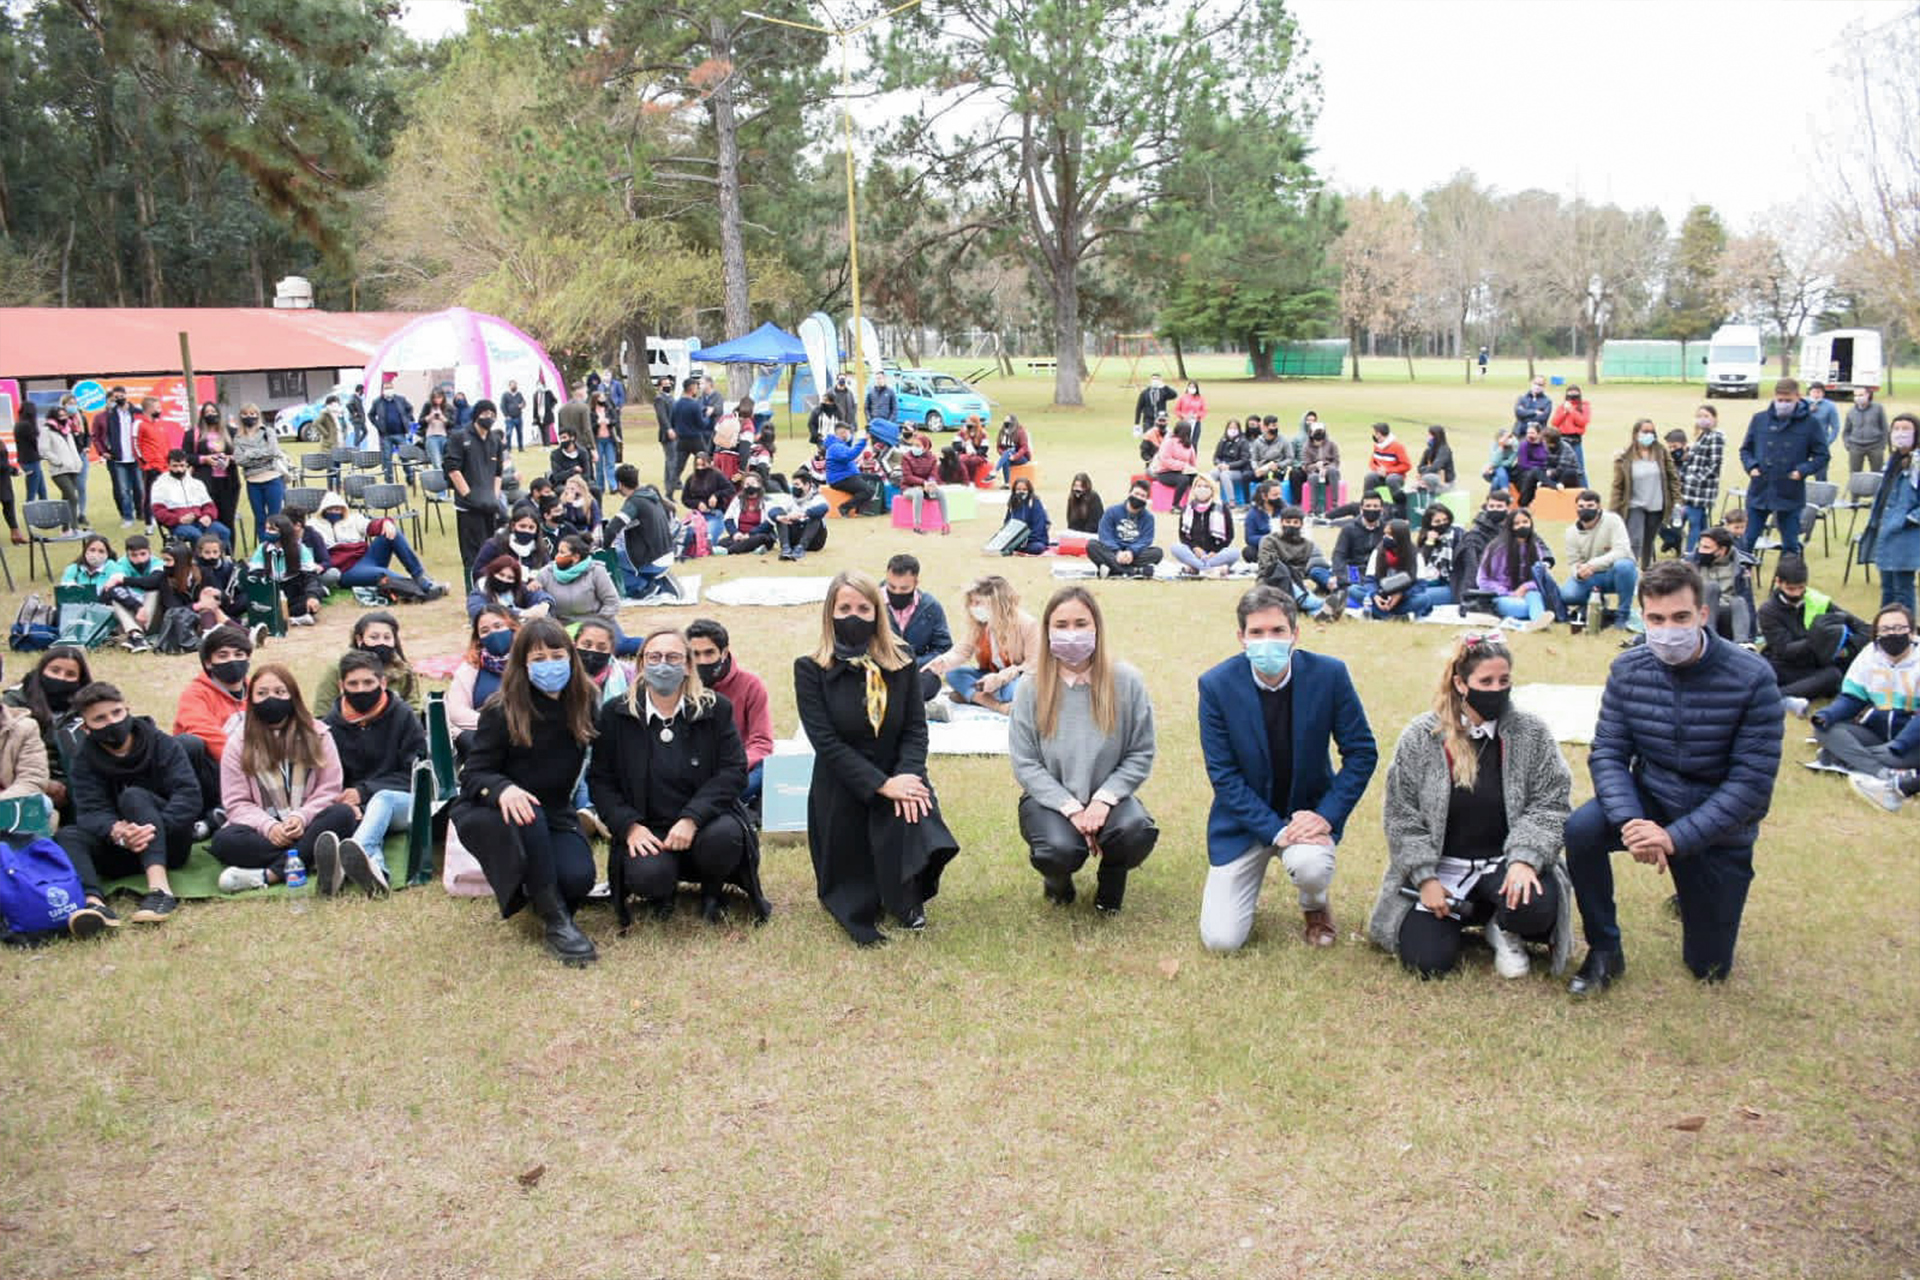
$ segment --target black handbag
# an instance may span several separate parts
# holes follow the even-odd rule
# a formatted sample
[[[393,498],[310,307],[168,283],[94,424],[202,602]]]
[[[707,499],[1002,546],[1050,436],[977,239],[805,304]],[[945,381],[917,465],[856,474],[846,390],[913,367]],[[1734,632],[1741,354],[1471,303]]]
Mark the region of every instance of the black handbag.
[[[1377,593],[1383,596],[1397,595],[1405,592],[1411,588],[1414,580],[1410,574],[1403,572],[1398,572],[1380,579],[1377,584]]]

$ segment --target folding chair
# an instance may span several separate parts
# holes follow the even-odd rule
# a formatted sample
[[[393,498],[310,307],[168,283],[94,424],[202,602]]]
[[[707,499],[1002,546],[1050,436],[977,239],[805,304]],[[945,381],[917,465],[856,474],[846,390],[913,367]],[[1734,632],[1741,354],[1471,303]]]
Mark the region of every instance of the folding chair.
[[[1805,486],[1807,506],[1803,515],[1802,532],[1803,544],[1811,542],[1811,522],[1819,524],[1823,547],[1823,555],[1830,556],[1829,518],[1840,492],[1839,485],[1830,482],[1810,481]]]
[[[429,694],[427,708],[427,730],[429,742],[429,757],[438,799],[443,802],[452,799],[458,789],[454,750],[443,692],[435,691]]]
[[[32,558],[35,548],[39,549],[41,561],[50,582],[56,579],[46,548],[49,543],[76,542],[82,540],[87,533],[77,529],[71,504],[64,500],[38,500],[26,502],[22,508],[22,517],[27,529],[29,544],[29,581],[34,579]],[[7,574],[11,590],[10,568]]]
[[[444,846],[448,817],[446,800],[438,796],[435,769],[431,760],[417,760],[411,775],[412,802],[407,839],[407,863],[403,883],[410,887],[428,884],[437,876],[435,850]]]
[[[443,471],[436,469],[423,469],[419,475],[419,487],[424,497],[427,509],[434,514],[439,531],[444,535],[445,531],[443,508],[451,505],[452,497],[450,486]]]
[[[295,487],[286,490],[283,501],[283,510],[298,510],[310,517],[317,512],[326,490],[309,487]]]
[[[423,540],[420,513],[409,506],[408,488],[402,484],[369,484],[363,491],[363,501],[369,518],[387,517],[402,521],[411,521],[413,525],[414,542],[417,547]]]
[[[244,574],[243,583],[246,606],[246,624],[249,629],[256,625],[265,624],[271,637],[284,637],[287,633],[287,623],[279,584],[267,573],[247,569]]]

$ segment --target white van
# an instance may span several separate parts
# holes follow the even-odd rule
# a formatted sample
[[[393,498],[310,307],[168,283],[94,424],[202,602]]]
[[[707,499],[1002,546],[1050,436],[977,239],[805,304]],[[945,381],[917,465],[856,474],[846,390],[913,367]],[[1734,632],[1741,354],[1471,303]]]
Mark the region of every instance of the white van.
[[[1718,328],[1710,339],[1708,353],[1702,360],[1706,366],[1705,395],[1710,399],[1717,395],[1758,398],[1765,371],[1765,352],[1758,326],[1729,324]]]
[[[1876,389],[1882,385],[1884,373],[1882,334],[1877,330],[1845,329],[1810,335],[1803,340],[1800,356],[1799,375],[1803,388],[1815,381],[1825,384],[1829,398],[1845,399],[1856,388]]]
[[[674,338],[648,336],[645,340],[645,375],[650,384],[671,377],[677,390],[686,378],[699,372],[692,363],[691,353],[702,348],[703,344],[698,337]],[[623,348],[622,354],[623,364],[629,352]]]

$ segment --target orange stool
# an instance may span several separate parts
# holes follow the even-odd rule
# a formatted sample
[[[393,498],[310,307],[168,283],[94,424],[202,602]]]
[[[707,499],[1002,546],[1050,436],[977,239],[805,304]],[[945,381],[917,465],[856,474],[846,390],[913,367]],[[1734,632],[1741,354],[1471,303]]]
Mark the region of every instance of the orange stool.
[[[851,518],[842,513],[841,506],[854,500],[854,495],[844,490],[831,486],[823,486],[821,492],[828,502],[829,509],[828,518]]]
[[[1543,485],[1536,489],[1530,509],[1536,521],[1572,522],[1576,517],[1576,501],[1580,488],[1553,489]]]
[[[1009,487],[1016,481],[1022,478],[1026,478],[1037,493],[1039,486],[1039,478],[1036,466],[1030,462],[1013,466],[1009,469],[1007,479]]]

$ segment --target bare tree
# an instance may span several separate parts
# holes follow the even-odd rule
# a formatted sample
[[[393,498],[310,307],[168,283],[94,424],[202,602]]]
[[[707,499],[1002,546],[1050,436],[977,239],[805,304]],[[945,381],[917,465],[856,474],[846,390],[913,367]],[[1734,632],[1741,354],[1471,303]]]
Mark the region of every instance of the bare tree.
[[[1609,327],[1643,305],[1657,279],[1666,248],[1666,226],[1657,210],[1625,211],[1613,205],[1594,206],[1576,198],[1558,222],[1552,270],[1542,277],[1549,295],[1565,307],[1585,346],[1588,383],[1599,382],[1599,347]]]
[[[1539,190],[1529,190],[1501,200],[1494,226],[1495,255],[1491,278],[1493,300],[1521,336],[1525,345],[1529,379],[1534,375],[1539,334],[1568,322],[1571,317],[1565,294],[1554,286],[1560,248],[1565,238],[1567,215],[1558,196]]]
[[[1427,271],[1419,251],[1417,211],[1404,194],[1386,198],[1375,190],[1349,199],[1345,204],[1346,230],[1335,245],[1335,256],[1341,272],[1340,311],[1352,348],[1352,381],[1361,381],[1360,356],[1363,336],[1368,332],[1400,334],[1408,317],[1417,313]]]
[[[1780,366],[1782,377],[1790,374],[1794,343],[1810,317],[1818,313],[1832,287],[1835,262],[1831,249],[1794,209],[1781,207],[1761,216],[1753,233],[1730,240],[1722,265],[1726,290],[1743,308],[1766,319],[1781,335]]]
[[[1907,335],[1920,334],[1920,9],[1913,9],[1872,32],[1856,27],[1849,32],[1850,54],[1845,73],[1854,102],[1858,159],[1838,168],[1832,219],[1838,236],[1859,269],[1857,273],[1900,319]]]
[[[1455,352],[1462,360],[1465,380],[1471,384],[1473,361],[1466,339],[1466,322],[1476,307],[1485,304],[1491,259],[1490,240],[1494,209],[1492,197],[1471,172],[1463,170],[1443,185],[1426,192],[1421,201],[1420,234],[1436,289],[1445,299]]]

